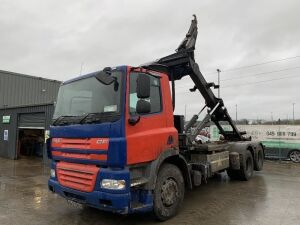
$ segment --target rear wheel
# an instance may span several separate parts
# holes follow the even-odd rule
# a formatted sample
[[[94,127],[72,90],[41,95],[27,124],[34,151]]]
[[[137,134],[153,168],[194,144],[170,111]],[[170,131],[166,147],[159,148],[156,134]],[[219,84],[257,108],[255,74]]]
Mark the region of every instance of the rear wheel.
[[[246,181],[250,179],[251,178],[253,174],[254,164],[252,155],[250,151],[248,149],[243,157],[245,158],[241,164],[241,166],[239,170],[235,170],[229,169],[227,171],[228,176],[232,179],[242,180]]]
[[[298,150],[293,150],[289,153],[289,157],[291,161],[298,163],[300,162],[300,151]]]
[[[261,150],[259,150],[257,154],[257,157],[254,163],[254,169],[257,171],[261,171],[263,167],[264,158],[263,151]]]
[[[182,203],[184,196],[184,189],[185,189],[183,176],[179,168],[174,165],[170,164],[164,164],[159,171],[154,192],[154,213],[157,219],[161,221],[164,221],[172,217],[177,214],[179,208]]]
[[[253,159],[251,152],[248,150],[247,150],[245,155],[245,159],[242,165],[240,172],[240,176],[239,178],[246,181],[250,179],[252,177],[253,173],[254,166]]]

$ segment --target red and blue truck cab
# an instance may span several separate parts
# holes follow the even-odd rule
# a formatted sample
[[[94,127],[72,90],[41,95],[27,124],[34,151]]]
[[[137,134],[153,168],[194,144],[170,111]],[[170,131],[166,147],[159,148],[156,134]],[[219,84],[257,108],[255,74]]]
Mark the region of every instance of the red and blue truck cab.
[[[49,181],[49,189],[63,197],[101,209],[122,213],[152,210],[153,202],[153,197],[151,188],[140,189],[135,187],[147,182],[146,173],[150,173],[150,168],[148,163],[157,160],[164,150],[178,152],[178,133],[174,126],[173,117],[173,111],[168,76],[165,74],[126,66],[122,66],[114,69],[108,69],[83,76],[64,82],[59,91],[54,117],[54,121],[51,127],[48,151],[49,156],[52,160],[51,167],[51,177]],[[144,77],[150,81],[150,96],[146,96],[138,96],[137,89],[138,77]],[[147,109],[143,113],[139,111]],[[143,97],[148,99],[143,101]]]

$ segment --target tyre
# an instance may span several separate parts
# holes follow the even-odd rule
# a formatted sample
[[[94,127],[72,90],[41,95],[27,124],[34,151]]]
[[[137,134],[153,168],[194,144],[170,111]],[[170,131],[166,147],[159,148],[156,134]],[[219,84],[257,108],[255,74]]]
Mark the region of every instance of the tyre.
[[[257,154],[257,157],[254,161],[254,170],[259,171],[261,171],[263,168],[264,159],[264,155],[262,150],[259,150]]]
[[[290,150],[289,156],[290,160],[296,163],[299,163],[300,161],[300,151],[298,150],[292,150],[291,152]]]
[[[239,170],[227,169],[227,173],[231,180],[235,180],[239,179],[239,173],[240,171]]]
[[[245,156],[245,160],[244,160],[242,165],[241,166],[239,179],[242,180],[246,181],[250,179],[252,177],[254,168],[254,164],[252,155],[250,151],[248,150],[247,149]]]
[[[185,188],[184,181],[182,174],[179,168],[172,164],[164,164],[160,169],[157,177],[156,184],[154,191],[154,213],[157,219],[161,221],[164,221],[176,215],[183,201]]]
[[[247,150],[244,156],[243,155],[244,159],[239,170],[237,170],[227,169],[227,173],[230,178],[236,180],[241,180],[246,181],[250,179],[252,177],[254,168],[254,164],[252,155],[250,151],[248,150]]]

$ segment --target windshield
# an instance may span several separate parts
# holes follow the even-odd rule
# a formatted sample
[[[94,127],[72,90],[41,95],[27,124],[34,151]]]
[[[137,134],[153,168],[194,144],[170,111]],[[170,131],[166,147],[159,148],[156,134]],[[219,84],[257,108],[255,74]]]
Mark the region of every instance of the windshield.
[[[77,123],[100,122],[107,122],[119,119],[121,102],[122,73],[118,71],[114,71],[111,75],[114,79],[114,83],[106,84],[95,77],[91,77],[69,83],[61,86],[59,90],[57,102],[53,118],[53,125],[71,124]]]

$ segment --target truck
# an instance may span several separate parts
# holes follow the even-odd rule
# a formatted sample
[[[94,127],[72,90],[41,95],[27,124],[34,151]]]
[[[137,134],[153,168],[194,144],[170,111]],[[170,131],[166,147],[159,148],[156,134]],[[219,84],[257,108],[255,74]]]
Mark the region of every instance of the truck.
[[[189,29],[184,39],[174,53],[149,63],[138,66],[128,66],[106,67],[102,70],[75,78],[64,82],[60,87],[47,146],[48,156],[51,160],[50,177],[48,181],[49,190],[68,200],[103,210],[123,214],[152,211],[157,219],[163,221],[172,217],[177,214],[183,201],[186,190],[193,189],[206,182],[217,173],[227,171],[230,178],[247,181],[253,176],[254,172],[262,170],[263,164],[264,149],[260,142],[254,142],[249,138],[244,137],[245,132],[240,132],[233,122],[221,98],[217,98],[211,88],[219,88],[216,84],[207,82],[202,74],[196,61],[194,54],[197,35],[197,20],[195,14]],[[174,115],[176,90],[175,82],[188,75],[195,85],[189,89],[193,92],[199,91],[205,102],[205,106],[186,123],[183,115]],[[223,140],[216,142],[199,143],[194,140],[197,134],[211,120],[218,128]],[[201,122],[194,126],[202,112],[207,112]],[[225,131],[222,127],[223,122],[229,124],[231,131]]]

